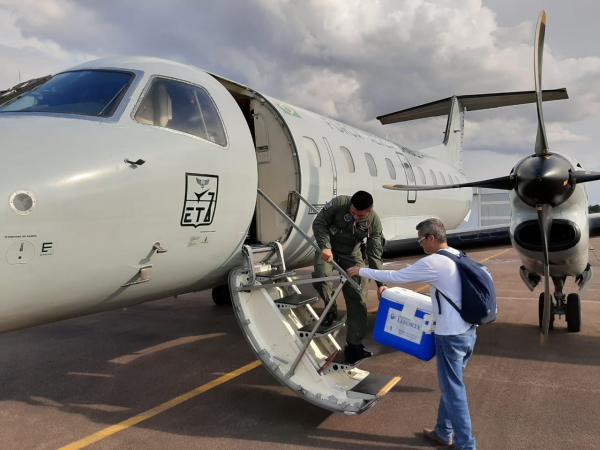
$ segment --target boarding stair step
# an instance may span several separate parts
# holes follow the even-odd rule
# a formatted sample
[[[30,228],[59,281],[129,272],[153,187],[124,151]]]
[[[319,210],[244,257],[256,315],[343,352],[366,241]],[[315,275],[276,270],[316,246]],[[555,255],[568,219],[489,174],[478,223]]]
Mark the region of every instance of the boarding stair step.
[[[294,276],[297,272],[293,271],[282,272],[277,269],[274,269],[263,272],[256,272],[256,279],[259,281],[273,280],[274,281],[280,279]]]
[[[369,399],[381,397],[386,394],[400,381],[400,377],[397,376],[393,377],[371,373],[361,381],[348,392],[348,398],[362,398],[367,400]]]
[[[345,324],[345,320],[336,320],[331,323],[326,325],[322,323],[317,330],[314,336],[315,338],[326,336],[342,328]],[[298,330],[299,338],[305,339],[309,337],[312,330],[314,328],[315,322],[304,326]]]
[[[284,309],[296,308],[312,304],[318,301],[320,299],[316,296],[311,296],[303,294],[294,293],[294,294],[275,300],[275,303],[279,308]]]
[[[319,368],[318,372],[323,375],[330,373],[338,372],[343,371],[348,371],[353,369],[359,366],[366,358],[353,362],[352,363],[347,361],[344,350],[336,351],[336,352],[329,356],[323,365]]]

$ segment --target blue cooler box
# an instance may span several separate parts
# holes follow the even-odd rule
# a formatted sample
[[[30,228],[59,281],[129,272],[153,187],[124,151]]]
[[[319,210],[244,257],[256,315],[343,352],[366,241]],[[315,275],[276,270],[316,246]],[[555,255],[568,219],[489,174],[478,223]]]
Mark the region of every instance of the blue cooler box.
[[[373,337],[375,341],[381,344],[401,351],[424,361],[430,361],[435,355],[434,331],[435,325],[432,315],[432,301],[429,297],[404,288],[395,287],[386,289],[383,293],[376,318]]]

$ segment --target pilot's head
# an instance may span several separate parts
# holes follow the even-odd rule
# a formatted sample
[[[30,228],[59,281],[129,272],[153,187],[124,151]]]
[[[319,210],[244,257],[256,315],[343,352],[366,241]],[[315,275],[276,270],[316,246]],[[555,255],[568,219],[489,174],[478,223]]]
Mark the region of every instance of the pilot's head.
[[[373,205],[373,198],[371,194],[365,191],[360,190],[356,192],[351,198],[351,203],[350,212],[355,221],[359,221],[364,219],[368,217],[372,209]]]

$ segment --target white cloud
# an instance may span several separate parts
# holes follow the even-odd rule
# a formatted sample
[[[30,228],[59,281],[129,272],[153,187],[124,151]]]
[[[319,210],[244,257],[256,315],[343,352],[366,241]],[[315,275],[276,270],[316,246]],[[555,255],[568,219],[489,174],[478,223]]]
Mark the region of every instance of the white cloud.
[[[23,78],[44,75],[97,55],[138,54],[165,57],[197,65],[279,98],[401,142],[415,148],[440,143],[444,126],[443,118],[384,128],[373,122],[374,116],[453,95],[533,89],[533,34],[538,6],[514,0],[467,0],[457,3],[453,0],[384,0],[369,2],[354,0],[310,0],[299,2],[289,0],[209,1],[200,3],[183,0],[139,2],[132,0],[93,2],[14,0],[0,0],[0,56],[4,62],[0,69],[0,88],[16,83],[19,69]],[[595,142],[600,141],[600,90],[600,52],[593,33],[599,5],[588,0],[574,5],[552,0],[546,0],[549,16],[544,57],[543,79],[545,88],[568,87],[571,100],[543,105],[551,146],[585,154],[595,154]],[[501,158],[511,159],[532,150],[536,131],[535,106],[529,105],[514,108],[468,113],[465,140],[467,149],[485,149]],[[600,157],[588,165],[600,171]]]
[[[0,67],[0,89],[19,83],[19,77],[22,81],[56,72],[68,66],[93,58],[93,55],[68,52],[55,42],[42,37],[30,36],[25,36],[17,23],[16,14],[2,8],[0,3],[0,28],[2,35],[0,47],[0,59],[4,62]]]

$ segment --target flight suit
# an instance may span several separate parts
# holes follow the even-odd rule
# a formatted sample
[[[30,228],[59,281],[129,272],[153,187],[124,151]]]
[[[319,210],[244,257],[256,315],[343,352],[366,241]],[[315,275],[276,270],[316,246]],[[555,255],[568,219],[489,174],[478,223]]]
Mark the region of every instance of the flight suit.
[[[344,270],[357,265],[361,267],[366,267],[361,248],[361,244],[365,244],[365,252],[369,268],[381,270],[383,266],[382,261],[383,243],[382,226],[378,215],[373,210],[366,218],[356,222],[350,212],[351,202],[351,196],[339,196],[334,198],[324,206],[315,219],[312,226],[317,243],[321,250],[328,248],[332,250],[334,259]],[[353,278],[362,286],[360,295],[349,283],[344,284],[342,291],[347,304],[347,341],[352,344],[360,344],[366,334],[367,326],[367,308],[366,304],[368,279]],[[322,260],[320,252],[316,252],[315,257],[313,278],[333,276],[333,265]],[[334,291],[333,281],[314,283],[316,290],[327,303]],[[337,308],[333,305],[332,312]]]

